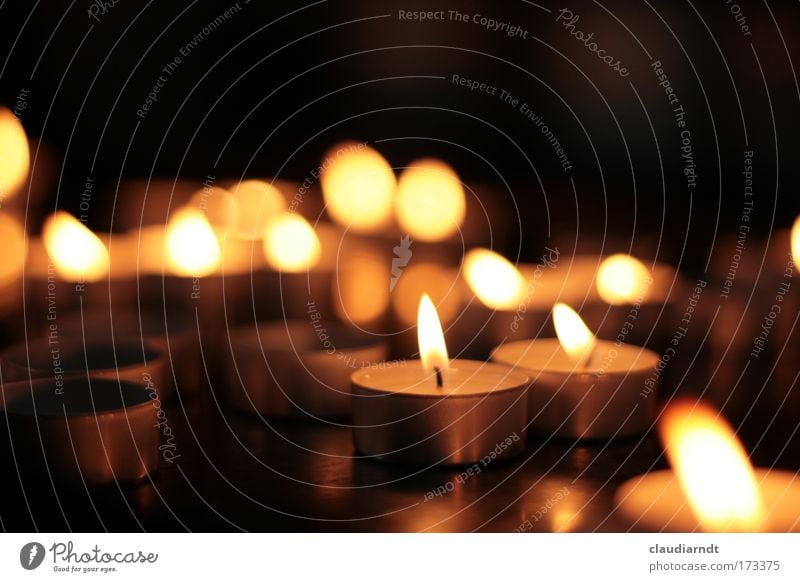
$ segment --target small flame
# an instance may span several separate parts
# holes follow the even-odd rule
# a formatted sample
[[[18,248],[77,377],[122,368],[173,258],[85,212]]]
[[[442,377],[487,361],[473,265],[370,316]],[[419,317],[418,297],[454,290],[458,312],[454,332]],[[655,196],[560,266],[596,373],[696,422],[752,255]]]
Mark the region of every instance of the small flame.
[[[109,251],[99,237],[92,232],[83,224],[70,214],[64,211],[57,211],[47,219],[43,227],[43,241],[48,254],[52,260],[57,271],[62,277],[70,281],[98,281],[108,274],[110,263]]]
[[[175,212],[168,223],[165,242],[166,248],[166,259],[171,272],[181,276],[202,277],[210,275],[219,268],[221,261],[221,249],[214,231],[203,213],[199,210],[189,207],[185,207]]]
[[[507,311],[518,309],[525,298],[526,286],[525,279],[516,267],[509,261],[500,255],[488,249],[474,249],[467,254],[464,261],[464,275],[468,284],[480,301],[490,309]]]
[[[399,179],[395,201],[395,208],[398,222],[402,230],[410,234],[412,238],[427,242],[432,242],[444,240],[456,233],[463,223],[466,213],[466,200],[462,183],[455,171],[448,164],[436,159],[423,159],[415,162],[405,169]]]
[[[6,108],[0,108],[0,201],[16,194],[27,178],[29,170],[30,160],[29,144],[23,127],[19,120],[13,112]]]
[[[682,401],[669,406],[665,411],[660,427],[660,435],[670,462],[688,499],[689,504],[704,531],[711,532],[740,531],[757,531],[763,524],[766,513],[765,506],[754,471],[744,448],[729,425],[719,415],[717,411],[704,404]]]
[[[429,373],[444,376],[449,366],[449,360],[442,326],[436,309],[430,297],[425,293],[421,299],[419,306],[417,328],[420,357],[424,369]]]
[[[612,305],[628,304],[640,302],[645,298],[652,281],[652,276],[649,270],[638,259],[626,254],[615,254],[605,259],[601,264],[598,271],[596,283],[598,293],[605,302]]]
[[[300,215],[293,213],[288,213],[268,223],[264,236],[263,245],[266,260],[274,268],[284,272],[297,273],[307,271],[318,263],[321,255],[321,244],[318,236],[310,224]]]
[[[321,183],[327,211],[335,222],[346,228],[363,233],[375,232],[386,226],[390,222],[396,179],[392,168],[379,152],[360,143],[346,142],[333,147],[326,155],[322,163]]]
[[[795,221],[791,233],[791,250],[793,259],[796,267],[800,270],[800,216],[798,216]]]
[[[577,365],[587,365],[594,351],[596,344],[596,337],[589,329],[579,315],[570,307],[562,303],[557,303],[553,308],[552,312],[556,334],[563,349]]]

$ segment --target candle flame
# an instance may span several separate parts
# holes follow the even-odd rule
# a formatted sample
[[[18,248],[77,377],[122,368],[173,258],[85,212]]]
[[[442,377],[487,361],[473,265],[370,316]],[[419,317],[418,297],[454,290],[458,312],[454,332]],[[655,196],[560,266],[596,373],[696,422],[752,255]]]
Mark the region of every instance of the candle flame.
[[[800,270],[800,216],[798,216],[795,221],[791,233],[791,251],[794,262],[796,267]]]
[[[711,532],[742,531],[757,531],[763,524],[766,513],[765,506],[754,471],[744,448],[732,429],[713,408],[703,404],[683,401],[673,404],[666,409],[660,427],[660,434],[669,460],[688,499],[689,504],[704,531]]]
[[[171,272],[180,276],[203,277],[211,274],[219,268],[221,261],[221,249],[215,233],[204,214],[197,209],[186,207],[175,212],[168,223],[165,242],[166,246],[166,259]]]
[[[300,215],[293,213],[288,213],[268,223],[264,236],[263,246],[266,260],[274,268],[284,272],[297,273],[307,271],[318,263],[321,255],[321,244],[319,238],[310,224]]]
[[[488,249],[473,249],[467,253],[464,262],[464,276],[469,286],[481,302],[490,309],[509,311],[518,309],[525,298],[526,286],[525,279],[516,267],[509,261],[500,255]]]
[[[30,154],[28,141],[23,127],[16,115],[8,109],[0,107],[0,201],[16,194],[27,178],[30,164]]]
[[[392,168],[379,152],[360,143],[346,142],[333,147],[326,155],[322,164],[321,184],[327,211],[334,221],[345,227],[361,233],[375,232],[386,226],[390,222],[396,179]]]
[[[412,163],[401,175],[398,184],[395,201],[396,215],[401,229],[413,238],[428,242],[434,242],[444,240],[456,233],[463,223],[466,213],[466,200],[462,183],[455,171],[448,164],[436,159],[423,159]]]
[[[649,270],[638,259],[626,254],[615,254],[605,259],[601,264],[598,271],[596,283],[598,293],[604,301],[612,305],[636,303],[643,300],[652,282],[652,276]]]
[[[442,326],[436,309],[430,297],[425,293],[421,299],[419,306],[417,327],[419,350],[423,368],[429,373],[445,376],[449,364],[449,360]]]
[[[110,262],[109,252],[102,240],[77,219],[65,211],[57,211],[48,218],[43,227],[43,241],[48,254],[60,276],[69,281],[98,281],[108,274]]]
[[[596,346],[596,337],[589,329],[579,315],[570,307],[562,303],[558,303],[552,308],[552,313],[556,334],[563,349],[572,360],[578,365],[587,365]]]

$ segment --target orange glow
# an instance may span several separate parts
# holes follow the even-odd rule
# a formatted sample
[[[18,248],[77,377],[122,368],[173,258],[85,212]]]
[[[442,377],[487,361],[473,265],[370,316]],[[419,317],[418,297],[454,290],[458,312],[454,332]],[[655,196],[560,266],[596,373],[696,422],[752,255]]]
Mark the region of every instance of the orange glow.
[[[238,237],[247,240],[260,240],[263,236],[268,223],[286,212],[287,208],[286,200],[280,190],[270,183],[260,180],[246,180],[231,188],[236,208],[236,221],[231,223],[234,227],[231,231]]]
[[[358,324],[364,324],[372,322],[382,315],[388,307],[390,299],[390,274],[389,262],[377,252],[370,252],[368,248],[344,254],[337,272],[337,285],[334,289],[336,311],[340,319]]]
[[[449,359],[441,323],[435,307],[430,297],[425,293],[419,303],[417,330],[420,357],[424,369],[429,373],[433,374],[438,370],[443,376],[449,365]]]
[[[422,159],[411,164],[400,176],[395,199],[395,209],[398,222],[403,232],[408,233],[412,238],[428,242],[441,241],[455,234],[463,223],[466,213],[466,199],[461,182],[454,170],[442,161],[434,159]]]
[[[188,206],[197,210],[202,211],[209,223],[215,226],[237,225],[238,209],[234,198],[225,188],[215,187],[205,187],[197,191],[190,200]]]
[[[645,298],[652,281],[652,276],[649,270],[638,259],[626,254],[615,254],[605,259],[600,265],[597,276],[596,283],[598,293],[604,301],[612,305],[628,304],[640,302]]]
[[[423,294],[428,294],[437,306],[439,317],[445,323],[452,322],[458,314],[461,306],[461,297],[460,288],[457,282],[458,273],[442,269],[440,265],[422,263],[408,266],[402,273],[398,280],[392,295],[393,306],[399,320],[403,325],[412,326],[416,324],[419,304]]]
[[[792,255],[796,268],[800,269],[800,216],[798,216],[793,225],[791,233],[791,251]]]
[[[473,249],[467,253],[464,261],[463,270],[465,279],[473,292],[484,305],[491,309],[498,310],[512,311],[518,309],[525,298],[526,290],[526,281],[518,269],[509,261],[500,255],[488,249]]]
[[[0,202],[16,194],[27,178],[29,170],[30,160],[29,144],[23,127],[14,113],[6,108],[0,106]]]
[[[203,213],[197,209],[185,207],[174,213],[167,226],[165,244],[166,262],[170,272],[179,276],[202,277],[210,275],[219,268],[221,260],[221,251],[219,243],[211,226]]]
[[[325,155],[321,177],[321,184],[327,211],[334,221],[344,227],[360,233],[376,232],[390,223],[393,197],[396,186],[396,179],[392,168],[379,152],[362,144],[351,142],[345,142],[334,147]]]
[[[738,532],[757,531],[763,526],[766,510],[757,480],[747,454],[731,427],[720,417],[717,411],[704,404],[691,402],[679,402],[668,407],[664,413],[660,427],[660,435],[668,457],[691,507],[703,530],[709,532]]]
[[[556,334],[563,349],[577,365],[587,365],[594,351],[596,344],[595,335],[591,332],[582,319],[572,308],[562,303],[557,303],[553,308],[552,313]]]
[[[57,211],[46,220],[43,229],[43,241],[48,254],[60,276],[69,281],[98,281],[108,274],[110,262],[109,253],[104,243],[82,223],[67,212]]]
[[[264,237],[263,246],[265,257],[269,265],[280,271],[295,273],[307,271],[318,263],[321,255],[321,242],[310,224],[300,215],[293,213],[288,213],[268,223]]]
[[[0,240],[2,240],[3,252],[3,259],[0,263],[0,285],[7,285],[19,279],[22,273],[25,256],[26,244],[25,234],[22,225],[15,217],[4,214],[0,214]]]

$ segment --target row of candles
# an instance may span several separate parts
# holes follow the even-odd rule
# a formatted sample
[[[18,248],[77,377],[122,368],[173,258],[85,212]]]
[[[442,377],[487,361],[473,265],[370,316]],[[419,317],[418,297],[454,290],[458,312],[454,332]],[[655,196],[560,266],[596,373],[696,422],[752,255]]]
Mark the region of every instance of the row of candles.
[[[565,267],[554,268],[558,251],[549,248],[540,265],[515,265],[490,249],[472,248],[448,276],[441,265],[423,268],[406,296],[402,292],[413,272],[391,272],[382,256],[369,256],[394,223],[406,235],[393,255],[403,263],[404,239],[434,244],[452,239],[466,219],[465,191],[454,171],[441,161],[427,159],[410,165],[398,179],[382,155],[363,144],[349,143],[334,148],[325,158],[320,179],[327,212],[334,224],[312,224],[291,208],[291,198],[268,181],[253,180],[204,188],[161,225],[144,226],[129,234],[98,235],[65,211],[56,212],[45,221],[41,239],[29,239],[12,215],[0,215],[0,228],[11,252],[0,273],[4,285],[47,280],[51,261],[61,281],[94,283],[131,282],[148,273],[204,285],[214,278],[266,270],[298,276],[299,286],[280,296],[289,302],[299,297],[310,321],[251,325],[232,331],[227,385],[238,408],[265,415],[304,415],[325,419],[351,414],[354,446],[363,456],[386,461],[427,465],[474,463],[488,455],[511,457],[525,451],[525,435],[601,439],[644,434],[660,416],[664,446],[675,472],[654,472],[624,485],[617,493],[621,515],[647,529],[742,531],[795,529],[800,488],[794,476],[777,471],[755,473],[733,431],[707,405],[678,403],[660,413],[652,390],[644,397],[641,392],[659,362],[659,355],[644,348],[597,339],[592,329],[618,307],[623,320],[631,305],[662,308],[684,284],[673,268],[656,262],[650,268],[630,255],[571,259]],[[40,420],[56,410],[49,446],[61,450],[81,424],[68,424],[67,439],[57,413],[70,402],[69,416],[111,425],[106,430],[126,452],[98,464],[92,431],[81,433],[86,451],[73,451],[78,463],[62,471],[95,484],[141,478],[156,469],[159,440],[150,423],[158,412],[139,385],[150,373],[155,353],[130,375],[119,373],[126,365],[114,358],[119,390],[112,390],[106,379],[87,386],[74,375],[54,391],[51,379],[31,380],[27,389],[13,382],[3,386],[8,416]],[[313,295],[301,285],[316,270],[331,273],[341,261],[343,278],[355,262],[369,267],[354,274],[353,282],[337,281],[338,316],[360,325],[380,317],[389,301],[392,277],[396,277],[400,319],[416,331],[419,360],[388,362],[383,340],[332,324],[320,325],[316,308],[307,309]],[[28,169],[27,146],[16,117],[0,110],[0,191],[9,196],[23,186]],[[490,361],[450,359],[439,312],[444,309],[460,342],[482,342],[491,349]],[[603,306],[589,325],[567,304],[587,303]],[[357,240],[356,251],[346,259],[335,256],[351,231]],[[467,298],[466,317],[459,317],[449,301],[459,294]],[[538,333],[551,313],[556,338],[541,338]],[[792,231],[792,253],[800,259],[800,220]],[[4,365],[31,365],[27,345],[24,357],[4,357]],[[506,314],[487,329],[486,314]],[[32,436],[30,423],[22,422],[19,434]],[[480,311],[478,330],[469,309]],[[96,378],[115,378],[106,369]],[[440,291],[435,302],[426,292]],[[169,384],[165,374],[156,384]]]

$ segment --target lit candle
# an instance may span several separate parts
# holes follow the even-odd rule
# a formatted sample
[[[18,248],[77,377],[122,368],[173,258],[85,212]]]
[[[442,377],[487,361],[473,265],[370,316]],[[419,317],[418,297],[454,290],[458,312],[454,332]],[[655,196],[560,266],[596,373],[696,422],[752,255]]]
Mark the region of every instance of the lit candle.
[[[470,360],[449,360],[442,330],[435,307],[428,296],[423,296],[419,306],[417,330],[421,360],[396,363],[381,369],[364,369],[353,374],[353,395],[354,443],[357,451],[369,457],[387,461],[425,465],[474,463],[483,460],[510,457],[521,452],[525,447],[528,377],[505,366]]]
[[[22,188],[28,176],[30,164],[30,153],[27,137],[20,121],[12,111],[4,107],[0,107],[0,201],[5,205],[6,201],[17,194]]]
[[[630,436],[643,433],[650,428],[656,411],[656,392],[658,355],[646,349],[610,341],[598,340],[576,312],[564,304],[556,304],[553,308],[553,320],[558,337],[511,342],[497,347],[492,354],[492,361],[519,368],[530,374],[533,381],[529,396],[530,431],[539,435],[572,438],[608,438]]]
[[[679,401],[666,408],[660,426],[660,435],[673,470],[654,471],[624,483],[615,494],[618,511],[625,522],[636,529],[647,531],[692,532],[793,532],[800,531],[800,480],[796,473],[776,470],[754,470],[744,448],[729,425],[722,419],[717,411],[702,403]]]

